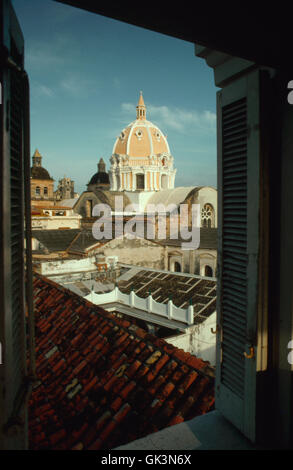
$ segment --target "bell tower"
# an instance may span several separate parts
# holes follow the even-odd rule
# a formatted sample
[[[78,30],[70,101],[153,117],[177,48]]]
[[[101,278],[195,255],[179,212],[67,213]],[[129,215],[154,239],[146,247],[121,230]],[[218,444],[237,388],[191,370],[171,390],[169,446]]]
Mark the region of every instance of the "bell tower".
[[[142,94],[142,91],[140,91],[140,95],[139,99],[138,104],[136,107],[137,113],[137,119],[144,120],[146,119],[146,108]]]
[[[33,166],[36,167],[41,167],[42,165],[42,157],[37,148],[34,153],[32,158]]]

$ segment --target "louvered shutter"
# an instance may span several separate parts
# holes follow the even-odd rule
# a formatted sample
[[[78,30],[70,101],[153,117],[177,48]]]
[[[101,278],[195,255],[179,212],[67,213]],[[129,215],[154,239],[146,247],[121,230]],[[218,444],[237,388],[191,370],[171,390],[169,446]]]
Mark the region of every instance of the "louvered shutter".
[[[217,310],[218,318],[216,395],[216,407],[250,439],[254,442],[256,429],[256,410],[257,300],[259,233],[259,200],[260,190],[259,167],[260,158],[259,111],[259,72],[255,71],[229,85],[218,93],[218,209],[219,213],[218,280]],[[245,357],[244,353],[249,354],[253,349],[254,357],[250,358]]]
[[[24,125],[28,100],[26,83],[23,70],[24,40],[17,19],[9,1],[5,0],[1,3],[1,25],[3,34],[1,38],[2,71],[1,78],[2,87],[1,128],[2,137],[1,154],[1,254],[0,278],[1,282],[0,309],[0,329],[2,349],[2,364],[0,368],[0,398],[1,416],[0,447],[7,449],[26,448],[26,421],[25,400],[27,388],[27,378],[26,323],[25,312],[27,304],[25,279],[26,271],[24,266],[32,261],[26,256],[24,245],[24,232],[25,222],[30,223],[28,218],[24,218],[25,208],[24,195],[31,181],[24,179],[25,161],[25,150]]]

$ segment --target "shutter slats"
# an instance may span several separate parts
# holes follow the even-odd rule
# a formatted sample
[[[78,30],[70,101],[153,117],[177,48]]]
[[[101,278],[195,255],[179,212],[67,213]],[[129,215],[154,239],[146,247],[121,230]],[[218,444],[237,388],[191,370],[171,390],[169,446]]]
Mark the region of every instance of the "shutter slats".
[[[11,151],[10,168],[10,180],[11,194],[10,198],[11,208],[11,272],[12,280],[11,284],[12,306],[12,335],[13,357],[13,387],[16,392],[21,385],[24,372],[22,368],[24,355],[23,344],[23,332],[22,328],[23,320],[23,292],[22,288],[23,282],[23,227],[22,204],[23,197],[22,193],[23,189],[22,148],[22,111],[23,107],[22,84],[20,75],[16,71],[11,71],[11,95],[10,118],[10,147]]]
[[[246,314],[246,308],[242,306],[243,305],[237,303],[237,300],[232,298],[232,301],[227,295],[225,299],[226,305],[227,316],[229,317],[229,312],[232,312],[236,319],[236,312],[239,316],[240,319],[243,315],[243,318],[245,318]]]
[[[245,363],[243,353],[245,348],[246,326],[247,292],[247,231],[246,227],[247,209],[247,144],[246,99],[242,99],[222,108],[222,154],[223,208],[222,231],[223,269],[221,292],[222,292],[222,353],[221,382],[238,396],[242,398],[244,394]]]

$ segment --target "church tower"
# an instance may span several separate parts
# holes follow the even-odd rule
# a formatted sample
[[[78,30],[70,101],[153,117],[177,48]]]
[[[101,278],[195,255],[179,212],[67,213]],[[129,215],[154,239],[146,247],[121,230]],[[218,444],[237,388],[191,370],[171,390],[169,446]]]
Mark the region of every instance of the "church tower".
[[[31,196],[32,206],[36,206],[40,207],[44,206],[48,207],[49,206],[54,205],[54,181],[46,169],[42,167],[42,157],[37,148],[32,157],[31,178]]]
[[[42,157],[38,150],[39,149],[36,149],[33,155],[32,159],[33,167],[41,167],[42,165]]]

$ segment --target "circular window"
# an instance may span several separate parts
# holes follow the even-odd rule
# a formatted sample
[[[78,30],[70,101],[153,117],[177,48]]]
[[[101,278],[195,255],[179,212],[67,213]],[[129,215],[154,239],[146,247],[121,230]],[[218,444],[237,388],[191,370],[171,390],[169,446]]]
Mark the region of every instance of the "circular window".
[[[136,136],[139,138],[137,139],[141,139],[142,135],[142,131],[140,129],[136,131]]]

